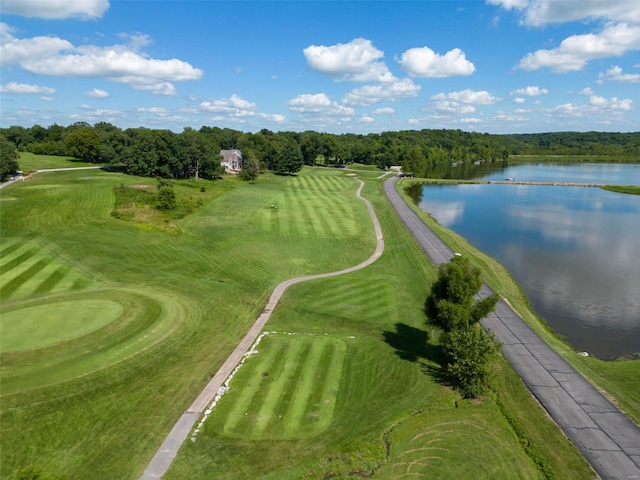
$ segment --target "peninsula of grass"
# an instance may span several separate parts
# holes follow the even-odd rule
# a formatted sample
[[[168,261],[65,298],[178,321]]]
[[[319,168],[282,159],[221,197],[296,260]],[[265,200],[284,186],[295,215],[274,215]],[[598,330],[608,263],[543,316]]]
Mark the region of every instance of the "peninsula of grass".
[[[635,195],[640,195],[640,186],[632,186],[610,185],[606,185],[600,188],[606,190],[618,193],[628,194]]]
[[[266,174],[250,185],[233,178],[193,185],[175,183],[176,196],[203,200],[191,213],[175,221],[175,232],[152,227],[165,219],[150,217],[141,222],[112,216],[116,203],[114,188],[156,184],[150,179],[97,170],[86,176],[75,171],[39,175],[1,190],[0,197],[12,197],[0,211],[0,278],[4,291],[0,308],[14,331],[9,343],[0,338],[2,368],[0,404],[0,477],[9,479],[19,470],[34,464],[51,474],[77,479],[137,479],[171,428],[249,329],[277,284],[291,277],[339,270],[363,262],[375,249],[375,237],[366,206],[354,196],[358,183],[343,169],[306,168],[296,176],[282,177]],[[265,336],[256,354],[248,359],[192,443],[188,440],[165,478],[330,478],[371,475],[386,479],[407,470],[408,462],[421,463],[415,448],[438,448],[438,459],[415,468],[446,479],[450,467],[460,476],[539,478],[549,471],[557,478],[594,478],[587,464],[526,391],[508,365],[494,397],[466,401],[441,382],[438,339],[426,326],[422,306],[436,271],[389,207],[379,180],[367,180],[363,194],[374,204],[385,236],[385,254],[369,268],[348,275],[294,285],[286,293],[266,328],[283,333]],[[26,326],[14,324],[21,315],[40,333],[31,341],[25,338]],[[68,311],[74,311],[62,332],[58,326]],[[106,307],[87,323],[84,313]]]

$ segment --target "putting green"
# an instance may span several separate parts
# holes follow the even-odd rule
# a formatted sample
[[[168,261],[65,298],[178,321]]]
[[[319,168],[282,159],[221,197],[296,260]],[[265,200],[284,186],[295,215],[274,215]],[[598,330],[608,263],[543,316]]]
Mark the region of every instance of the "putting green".
[[[257,439],[290,439],[316,435],[327,429],[332,422],[347,346],[343,340],[328,336],[294,335],[276,334],[265,337],[260,345],[260,353],[247,360],[231,384],[230,389],[216,408],[209,422],[220,433],[226,436]]]
[[[38,349],[74,339],[97,330],[117,320],[124,313],[124,307],[116,301],[99,299],[89,299],[60,302],[23,308],[7,312],[0,317],[0,327],[2,334],[0,345],[0,352],[14,352]]]
[[[0,381],[3,387],[3,393],[13,393],[63,382],[98,371],[147,351],[170,336],[182,321],[184,313],[180,300],[165,294],[160,295],[154,291],[137,291],[129,289],[98,289],[59,293],[24,301],[14,301],[0,308],[2,335],[0,358],[3,367],[0,371]]]

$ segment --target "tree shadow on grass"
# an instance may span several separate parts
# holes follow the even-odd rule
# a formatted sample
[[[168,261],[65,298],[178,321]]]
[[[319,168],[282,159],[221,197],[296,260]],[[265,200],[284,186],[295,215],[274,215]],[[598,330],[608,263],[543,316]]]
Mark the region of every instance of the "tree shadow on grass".
[[[423,372],[429,375],[437,382],[447,384],[448,382],[443,366],[448,362],[444,351],[441,346],[430,343],[429,332],[401,323],[395,323],[396,331],[383,331],[383,337],[385,342],[395,349],[395,353],[402,359],[412,362],[419,362],[422,366]]]

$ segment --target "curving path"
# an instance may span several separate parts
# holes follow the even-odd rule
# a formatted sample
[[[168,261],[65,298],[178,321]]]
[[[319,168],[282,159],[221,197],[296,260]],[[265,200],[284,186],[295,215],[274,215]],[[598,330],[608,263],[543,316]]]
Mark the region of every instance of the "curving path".
[[[534,332],[503,300],[497,304],[495,312],[482,322],[484,327],[492,330],[499,341],[503,343],[502,352],[521,377],[529,389],[564,432],[574,443],[603,480],[640,480],[640,428],[636,425]],[[451,259],[454,253],[420,218],[402,199],[395,188],[396,176],[384,182],[385,192],[397,213],[429,257],[436,266]],[[479,295],[484,298],[494,292],[484,283]]]
[[[165,474],[182,445],[194,426],[213,399],[225,381],[257,338],[288,287],[301,282],[341,275],[362,269],[371,264],[381,256],[384,250],[384,244],[382,232],[379,221],[370,202],[360,195],[365,184],[360,180],[356,180],[361,183],[356,192],[356,196],[366,204],[374,227],[377,243],[374,253],[365,261],[355,266],[338,271],[294,278],[280,283],[274,290],[265,307],[249,331],[191,405],[179,419],[170,432],[146,468],[139,480],[148,480],[161,478]]]

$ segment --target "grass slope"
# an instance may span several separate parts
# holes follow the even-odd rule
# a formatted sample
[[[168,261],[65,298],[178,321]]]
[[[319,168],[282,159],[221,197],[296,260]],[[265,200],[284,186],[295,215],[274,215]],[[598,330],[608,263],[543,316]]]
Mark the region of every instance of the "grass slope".
[[[357,184],[344,170],[306,168],[296,177],[262,176],[251,185],[232,178],[205,184],[210,196],[197,211],[176,222],[172,231],[155,228],[153,219],[137,224],[112,217],[115,186],[156,185],[152,180],[99,171],[43,174],[0,191],[0,198],[10,197],[0,212],[2,283],[15,281],[1,302],[4,313],[81,300],[117,302],[125,313],[99,329],[88,328],[31,349],[3,353],[0,435],[0,477],[7,478],[30,463],[43,466],[48,472],[80,479],[99,478],[132,479],[139,476],[168,431],[244,335],[278,282],[298,275],[338,270],[361,262],[374,251],[375,239],[366,208],[355,196]],[[555,441],[537,441],[546,417],[526,393],[516,404],[529,413],[515,431],[502,409],[492,398],[478,403],[463,401],[438,380],[439,348],[423,327],[422,303],[435,271],[388,207],[379,181],[368,181],[364,193],[374,204],[385,232],[386,252],[379,261],[361,272],[293,286],[286,294],[267,329],[323,335],[267,337],[257,357],[249,359],[197,439],[184,447],[167,478],[326,478],[377,471],[384,478],[384,465],[400,462],[400,455],[415,446],[392,434],[400,425],[408,432],[426,425],[438,432],[443,419],[458,416],[472,433],[491,424],[486,438],[498,438],[495,454],[505,456],[499,472],[519,471],[524,479],[540,471],[520,440],[529,437],[558,478],[590,478],[590,469],[553,424],[544,433]],[[491,458],[470,460],[467,471],[496,472]],[[474,447],[478,437],[460,434],[462,449]],[[193,187],[177,182],[176,193],[185,194]],[[523,394],[517,376],[508,385]],[[444,463],[460,460],[452,449]],[[248,404],[247,411],[235,410],[236,401]],[[63,282],[78,277],[84,283]]]

